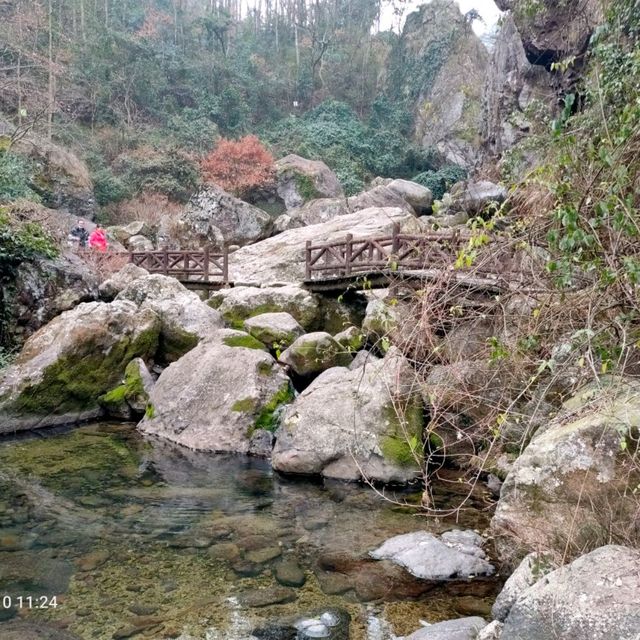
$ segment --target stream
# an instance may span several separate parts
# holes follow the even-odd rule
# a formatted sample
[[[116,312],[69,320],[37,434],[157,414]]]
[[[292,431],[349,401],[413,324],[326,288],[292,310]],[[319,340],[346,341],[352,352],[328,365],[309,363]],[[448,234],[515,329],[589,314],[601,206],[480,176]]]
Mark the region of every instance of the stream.
[[[254,458],[197,453],[139,435],[133,425],[103,423],[7,438],[0,441],[0,629],[21,619],[68,630],[83,639],[141,638],[193,640],[237,640],[296,637],[277,630],[296,619],[330,614],[351,621],[341,637],[357,640],[389,640],[415,631],[421,624],[466,615],[487,615],[500,584],[495,579],[427,589],[397,566],[369,560],[366,554],[391,536],[424,528],[436,533],[455,527],[485,529],[490,515],[481,499],[455,522],[430,520],[383,499],[370,488],[354,485],[284,478],[273,472],[266,461]],[[402,500],[417,500],[420,496],[404,492]]]

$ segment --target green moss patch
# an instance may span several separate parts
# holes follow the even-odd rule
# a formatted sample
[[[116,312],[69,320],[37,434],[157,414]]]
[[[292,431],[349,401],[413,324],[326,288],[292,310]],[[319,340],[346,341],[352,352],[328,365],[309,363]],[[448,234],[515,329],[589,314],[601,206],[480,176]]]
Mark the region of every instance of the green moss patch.
[[[234,335],[228,336],[223,339],[223,344],[230,347],[237,347],[266,351],[265,345],[248,334],[242,335]]]
[[[120,407],[128,401],[133,401],[140,398],[146,398],[147,396],[141,376],[137,361],[132,361],[126,366],[125,373],[124,382],[99,398],[99,403],[107,409]]]
[[[245,398],[235,402],[231,408],[232,411],[236,412],[251,413],[255,408],[255,400],[252,398]]]
[[[402,409],[397,409],[390,405],[386,409],[385,416],[390,424],[389,434],[382,437],[380,441],[380,448],[385,459],[404,467],[415,466],[424,460],[424,449],[422,438],[424,420],[422,404],[418,400],[413,400]]]
[[[310,176],[304,174],[296,173],[295,178],[296,189],[298,193],[303,199],[306,202],[320,197],[320,194],[313,180]]]
[[[279,419],[278,410],[281,406],[291,403],[295,396],[293,389],[288,380],[264,406],[256,418],[254,423],[249,430],[248,437],[251,437],[256,430],[262,429],[273,433],[279,427]]]

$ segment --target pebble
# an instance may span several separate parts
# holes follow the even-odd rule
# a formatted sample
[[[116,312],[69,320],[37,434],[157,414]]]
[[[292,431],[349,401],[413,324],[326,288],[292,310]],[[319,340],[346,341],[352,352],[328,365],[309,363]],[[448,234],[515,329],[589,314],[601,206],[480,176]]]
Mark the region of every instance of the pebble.
[[[265,548],[247,552],[245,556],[247,561],[258,564],[263,564],[281,556],[282,550],[278,547],[268,547]]]
[[[82,571],[92,571],[106,563],[109,559],[111,554],[106,550],[100,550],[89,553],[76,561],[78,568]]]
[[[279,604],[292,602],[296,600],[296,594],[294,590],[286,587],[278,586],[261,589],[254,589],[243,592],[239,595],[238,600],[242,606],[254,608],[263,607],[275,604]]]
[[[303,570],[295,560],[287,559],[277,564],[274,570],[274,575],[277,581],[283,586],[296,587],[302,587],[306,581],[305,575]]]

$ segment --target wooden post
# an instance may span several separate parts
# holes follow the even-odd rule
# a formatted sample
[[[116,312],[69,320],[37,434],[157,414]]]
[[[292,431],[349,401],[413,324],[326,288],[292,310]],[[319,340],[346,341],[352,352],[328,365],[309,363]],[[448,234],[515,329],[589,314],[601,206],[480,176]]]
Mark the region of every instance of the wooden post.
[[[223,249],[223,282],[228,284],[229,280],[229,248],[226,244]]]
[[[162,272],[166,275],[169,275],[168,260],[168,251],[165,247],[163,255],[163,267],[164,271]]]
[[[311,241],[306,241],[305,250],[305,280],[311,280]]]
[[[398,237],[400,233],[400,225],[396,221],[393,225],[392,238],[392,255],[396,255],[399,251],[399,239]]]
[[[189,252],[185,251],[183,259],[183,261],[184,277],[183,275],[184,280],[188,280],[189,278],[189,273],[188,269],[189,265]]]
[[[133,263],[134,261],[133,255],[133,251],[130,250],[129,253],[128,261],[129,263]]]
[[[352,253],[353,245],[352,247],[353,235],[349,233],[346,237],[345,256],[345,264],[344,275],[350,276],[352,271]]]
[[[203,263],[203,279],[205,282],[209,282],[209,269],[210,259],[209,250],[209,246],[206,246],[204,250]]]

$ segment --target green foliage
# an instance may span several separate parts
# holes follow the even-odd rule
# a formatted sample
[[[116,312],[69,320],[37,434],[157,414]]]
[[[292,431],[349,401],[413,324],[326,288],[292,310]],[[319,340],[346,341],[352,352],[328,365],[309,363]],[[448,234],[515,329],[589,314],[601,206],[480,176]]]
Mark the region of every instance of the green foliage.
[[[410,117],[401,109],[393,108],[385,98],[378,98],[373,114],[368,123],[359,118],[347,104],[331,100],[324,102],[300,118],[292,116],[277,123],[262,134],[263,138],[269,142],[279,156],[293,153],[312,159],[322,160],[335,171],[347,195],[352,195],[363,190],[366,182],[377,175],[408,178],[418,171],[436,167],[437,160],[436,154],[424,151],[411,144],[405,136],[407,122]]]
[[[32,189],[33,170],[33,166],[31,162],[25,158],[9,151],[4,151],[0,150],[0,203],[5,203],[17,199],[22,198],[37,202],[40,202],[40,198],[36,192]]]
[[[426,171],[414,176],[412,180],[430,189],[435,200],[441,200],[445,193],[456,183],[467,178],[467,174],[465,169],[457,165],[446,165],[436,171]]]
[[[287,381],[264,406],[256,418],[250,434],[251,435],[255,430],[262,429],[273,433],[278,427],[280,422],[279,417],[281,407],[292,402],[295,395],[291,384]]]

